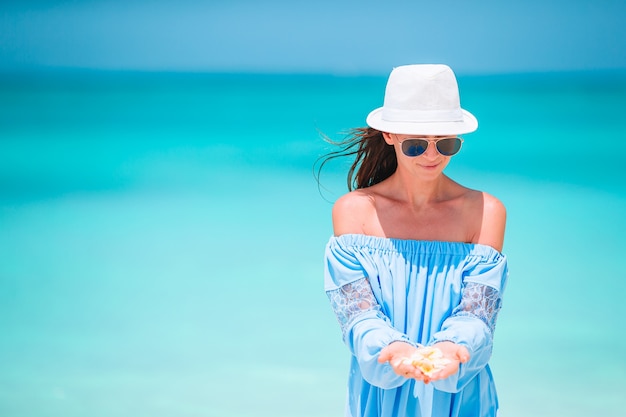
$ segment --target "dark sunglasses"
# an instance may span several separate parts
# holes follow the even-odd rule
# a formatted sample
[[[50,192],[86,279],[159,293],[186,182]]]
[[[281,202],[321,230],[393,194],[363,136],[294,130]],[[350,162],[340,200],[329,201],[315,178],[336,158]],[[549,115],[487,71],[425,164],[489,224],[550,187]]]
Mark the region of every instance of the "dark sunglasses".
[[[463,140],[458,137],[449,137],[451,138],[430,139],[432,140],[413,138],[408,138],[401,142],[401,148],[403,153],[407,156],[412,157],[416,157],[423,154],[427,149],[430,142],[434,142],[439,153],[444,156],[452,156],[460,151]]]

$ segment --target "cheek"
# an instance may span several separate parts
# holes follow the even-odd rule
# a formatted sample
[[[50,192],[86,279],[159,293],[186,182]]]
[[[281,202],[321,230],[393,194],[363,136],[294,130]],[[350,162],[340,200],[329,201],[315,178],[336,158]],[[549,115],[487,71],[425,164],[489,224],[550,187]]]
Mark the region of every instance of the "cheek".
[[[398,161],[400,162],[402,160],[410,160],[415,158],[410,158],[405,155],[404,155],[399,144],[392,144],[393,147]]]

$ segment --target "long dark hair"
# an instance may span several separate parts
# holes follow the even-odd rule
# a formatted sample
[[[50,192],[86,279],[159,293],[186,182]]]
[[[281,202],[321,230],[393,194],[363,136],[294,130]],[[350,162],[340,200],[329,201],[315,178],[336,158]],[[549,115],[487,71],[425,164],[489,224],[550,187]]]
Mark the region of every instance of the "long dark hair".
[[[331,160],[346,156],[356,156],[348,172],[347,179],[347,184],[349,191],[369,187],[381,182],[391,176],[397,168],[397,158],[393,147],[385,142],[382,132],[369,127],[362,127],[349,130],[344,140],[334,141],[327,137],[324,139],[331,144],[340,147],[337,151],[333,151],[320,159],[316,177],[319,181],[321,171],[325,164]]]

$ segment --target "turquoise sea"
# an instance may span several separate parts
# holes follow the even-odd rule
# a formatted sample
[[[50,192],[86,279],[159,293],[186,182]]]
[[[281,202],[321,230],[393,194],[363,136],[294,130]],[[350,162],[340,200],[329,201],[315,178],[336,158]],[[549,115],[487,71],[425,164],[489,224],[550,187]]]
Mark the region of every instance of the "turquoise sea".
[[[349,356],[322,288],[322,251],[331,232],[330,215],[332,201],[346,191],[345,174],[349,160],[330,164],[317,184],[313,174],[316,159],[332,149],[321,138],[322,132],[338,140],[347,128],[363,125],[367,112],[381,105],[386,77],[362,76],[197,74],[60,71],[0,75],[0,417],[200,417],[342,417]],[[622,318],[626,280],[623,257],[626,250],[626,74],[610,72],[459,76],[463,106],[479,117],[479,131],[466,136],[463,151],[453,159],[447,171],[456,181],[497,195],[507,206],[509,218],[504,252],[509,256],[511,274],[497,328],[492,366],[501,399],[501,416],[623,416],[626,411],[626,327]]]

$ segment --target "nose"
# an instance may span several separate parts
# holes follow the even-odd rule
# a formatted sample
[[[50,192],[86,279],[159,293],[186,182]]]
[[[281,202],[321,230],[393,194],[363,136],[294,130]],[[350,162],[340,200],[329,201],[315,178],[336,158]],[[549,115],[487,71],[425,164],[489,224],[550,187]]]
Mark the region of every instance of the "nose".
[[[439,156],[439,152],[436,148],[436,142],[429,139],[426,151],[425,150],[424,155],[428,156],[429,158],[433,159]]]

